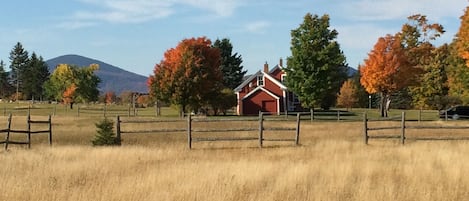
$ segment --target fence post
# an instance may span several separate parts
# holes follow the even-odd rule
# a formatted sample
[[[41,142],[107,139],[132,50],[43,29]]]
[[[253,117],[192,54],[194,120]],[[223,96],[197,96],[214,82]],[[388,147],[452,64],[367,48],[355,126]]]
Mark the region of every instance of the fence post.
[[[51,115],[48,116],[48,120],[49,124],[48,122],[49,130],[49,136],[48,141],[49,139],[49,145],[52,146],[52,128]]]
[[[259,147],[262,148],[263,144],[263,113],[261,112],[259,112]]]
[[[445,110],[445,121],[448,121],[448,117],[447,110]]]
[[[188,113],[187,120],[187,127],[188,147],[190,149],[192,148],[191,144],[192,142],[192,138],[191,133],[192,127],[191,123],[192,119],[191,120],[191,115],[192,114]]]
[[[421,121],[421,116],[422,110],[420,107],[418,115],[418,123],[422,122]]]
[[[121,145],[121,127],[120,123],[121,123],[120,117],[121,116],[117,115],[116,126],[116,136],[118,145]]]
[[[310,111],[311,119],[311,123],[314,119],[314,108],[311,108]]]
[[[299,141],[300,127],[300,113],[297,113],[297,121],[296,130],[295,141],[295,145],[299,145]]]
[[[54,105],[53,112],[53,116],[57,115],[56,114],[56,111],[57,105]]]
[[[29,113],[28,111],[27,122],[27,128],[28,126],[27,130],[28,128],[27,132],[28,130],[27,136],[28,148],[31,148],[31,120],[30,120],[31,118]]]
[[[368,120],[367,118],[367,114],[365,111],[363,117],[364,127],[364,141],[367,146],[368,144],[368,138],[369,140],[368,131],[367,124]]]
[[[401,128],[401,144],[404,145],[405,141],[405,112],[402,112]]]
[[[77,117],[81,116],[80,115],[80,108],[81,107],[77,106]]]
[[[337,121],[340,121],[340,110],[338,110],[337,113]]]
[[[5,137],[5,145],[4,147],[6,151],[8,148],[9,140],[11,125],[12,115],[10,112],[8,119],[7,128],[7,133]]]

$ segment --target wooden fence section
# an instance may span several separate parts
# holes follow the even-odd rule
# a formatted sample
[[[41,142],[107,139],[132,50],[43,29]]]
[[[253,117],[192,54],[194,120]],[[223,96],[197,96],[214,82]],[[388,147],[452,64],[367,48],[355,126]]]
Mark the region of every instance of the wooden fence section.
[[[304,116],[308,116],[311,121],[319,120],[334,121],[346,121],[350,120],[355,121],[357,120],[352,112],[346,111],[336,110],[324,111],[310,110],[310,112],[300,112],[300,115]]]
[[[31,148],[31,135],[35,134],[48,133],[48,137],[49,145],[52,145],[52,128],[51,115],[48,116],[48,120],[31,120],[31,116],[29,114],[27,117],[27,129],[25,130],[19,130],[11,129],[12,114],[9,114],[9,116],[7,122],[7,127],[6,129],[2,129],[1,128],[0,133],[6,133],[4,141],[0,141],[0,144],[4,144],[5,151],[6,149],[7,151],[9,143],[10,144],[28,145],[28,148]],[[11,133],[26,134],[27,136],[27,141],[14,141],[10,140],[10,134],[13,134]],[[45,130],[32,130],[32,125],[36,125],[38,124],[47,124],[49,129]]]
[[[21,115],[27,116],[35,113],[37,114],[42,113],[52,114],[52,116],[55,116],[57,109],[57,107],[56,106],[52,107],[47,106],[43,107],[42,105],[38,106],[33,106],[23,107],[9,108],[3,107],[2,112],[4,117],[10,114]]]
[[[447,136],[439,137],[427,137],[423,136],[413,137],[406,137],[406,130],[415,129],[440,129],[444,130],[459,129],[469,129],[469,126],[434,126],[418,125],[414,126],[406,125],[405,112],[402,112],[401,116],[383,119],[373,120],[367,118],[366,112],[363,119],[364,127],[363,134],[364,132],[364,143],[368,145],[369,139],[399,139],[402,145],[404,145],[406,140],[469,140],[469,136],[465,137],[451,137]],[[400,120],[400,125],[398,126],[369,127],[368,122],[373,121],[397,121]],[[370,135],[370,131],[379,131],[382,130],[399,130],[398,134],[384,135]]]
[[[185,132],[187,135],[188,148],[191,149],[193,142],[224,141],[258,141],[261,148],[262,148],[264,141],[289,141],[294,142],[296,146],[299,144],[300,124],[300,114],[298,113],[297,115],[295,128],[277,127],[266,127],[264,124],[265,121],[274,121],[274,118],[270,119],[265,118],[263,113],[260,113],[258,118],[233,118],[217,119],[195,118],[189,114],[186,119],[170,120],[148,120],[144,121],[138,120],[127,120],[123,121],[118,115],[117,119],[116,132],[117,132],[116,136],[120,144],[122,133],[158,133]],[[136,124],[151,123],[156,124],[164,122],[165,123],[178,122],[180,123],[184,121],[186,122],[185,128],[167,128],[161,127],[158,129],[125,131],[121,129],[123,123],[129,124],[131,123]],[[257,132],[258,135],[249,137],[221,137],[217,136],[211,137],[197,137],[193,135],[196,133],[225,133],[228,132]],[[295,136],[291,138],[267,138],[263,135],[265,131],[294,131]],[[236,122],[247,122],[249,121],[257,121],[259,125],[255,128],[251,127],[236,127],[230,126],[231,123]],[[220,128],[211,128],[197,127],[194,123],[202,123],[213,124],[216,122],[223,122],[226,127]],[[283,121],[287,121],[284,118]]]
[[[166,119],[144,120],[122,120],[120,116],[117,116],[116,125],[116,137],[118,140],[119,145],[121,144],[122,134],[129,133],[127,134],[136,133],[169,133],[180,132],[184,132],[188,129],[184,128],[177,129],[173,128],[171,129],[165,128],[161,128],[162,127],[161,125],[159,129],[143,130],[122,130],[122,124],[155,124],[157,125],[163,123],[170,123],[183,122],[186,120],[182,119]]]

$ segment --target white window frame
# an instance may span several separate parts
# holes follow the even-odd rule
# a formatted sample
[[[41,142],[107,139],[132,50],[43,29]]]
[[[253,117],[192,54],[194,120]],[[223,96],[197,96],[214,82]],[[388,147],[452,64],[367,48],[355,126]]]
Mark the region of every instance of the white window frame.
[[[281,77],[281,83],[285,83],[285,78],[287,75],[286,74],[282,74]]]
[[[263,75],[258,75],[257,78],[257,85],[260,86],[264,86],[265,82],[264,77]]]

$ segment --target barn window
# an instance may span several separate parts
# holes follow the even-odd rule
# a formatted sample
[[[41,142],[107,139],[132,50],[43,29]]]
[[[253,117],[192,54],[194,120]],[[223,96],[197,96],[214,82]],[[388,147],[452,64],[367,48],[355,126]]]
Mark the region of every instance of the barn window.
[[[264,86],[264,79],[263,75],[259,75],[257,78],[257,85],[260,86]]]
[[[282,74],[281,77],[281,82],[284,83],[285,83],[286,75],[287,74]]]

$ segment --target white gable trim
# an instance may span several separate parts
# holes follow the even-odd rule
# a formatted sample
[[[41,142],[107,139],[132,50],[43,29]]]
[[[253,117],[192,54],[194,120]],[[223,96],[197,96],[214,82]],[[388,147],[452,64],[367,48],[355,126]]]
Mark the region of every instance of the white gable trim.
[[[261,71],[257,71],[257,72],[249,77],[242,83],[237,87],[233,90],[236,92],[238,92],[242,90],[242,88],[249,84],[250,82],[256,78],[257,78],[257,76],[261,74]]]
[[[265,76],[264,77],[270,80],[281,89],[283,90],[287,90],[287,87],[282,83],[276,79],[274,78],[270,75],[267,73],[263,72],[261,73]]]
[[[243,100],[249,97],[256,92],[260,90],[264,91],[265,92],[270,96],[276,99],[277,100],[281,99],[280,98],[274,94],[263,87],[261,86],[259,86],[244,96],[242,100]]]

